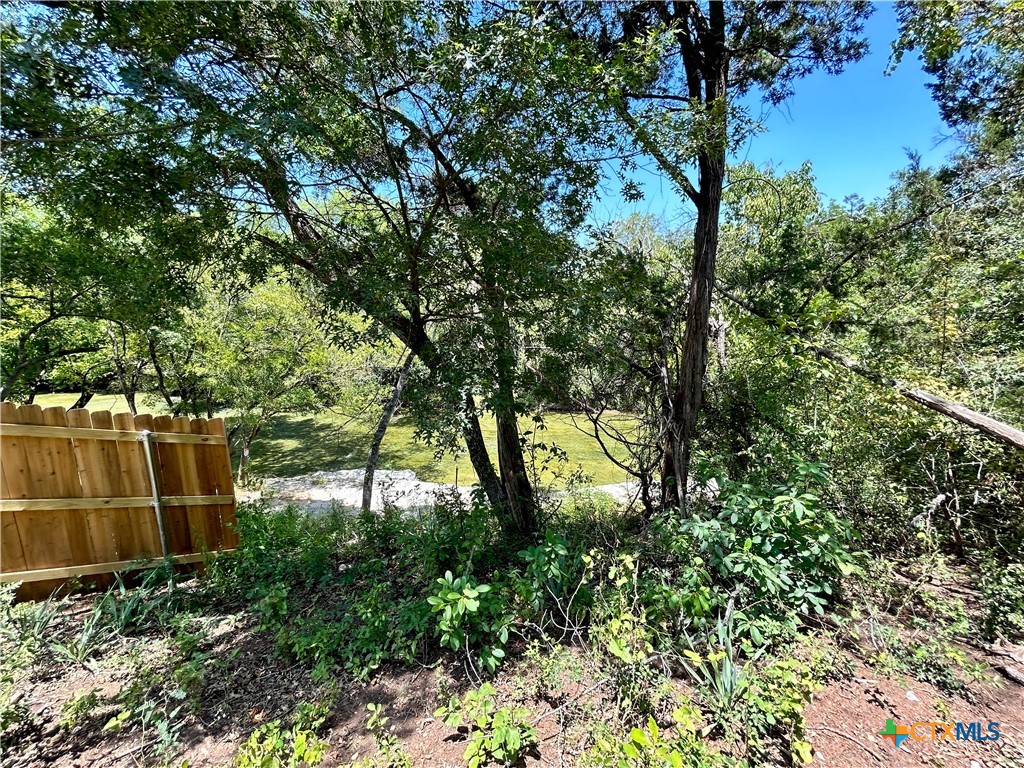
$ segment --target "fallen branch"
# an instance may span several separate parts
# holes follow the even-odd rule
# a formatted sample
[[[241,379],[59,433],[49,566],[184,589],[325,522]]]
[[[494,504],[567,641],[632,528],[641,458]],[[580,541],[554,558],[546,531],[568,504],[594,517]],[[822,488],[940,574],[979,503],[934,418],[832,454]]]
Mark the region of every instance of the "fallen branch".
[[[844,733],[835,729],[825,726],[807,726],[807,732],[818,731],[825,731],[842,738],[852,743],[861,748],[874,758],[880,764],[884,765],[886,763],[875,752],[864,744]]]
[[[1024,686],[1024,673],[1014,667],[1007,665],[1001,665],[994,668],[1002,675],[1009,680],[1019,685]]]
[[[808,334],[798,329],[781,328],[787,335],[801,339],[820,358],[827,359],[878,385],[893,389],[906,398],[933,411],[959,422],[1001,443],[1024,450],[1024,432],[1012,426],[960,404],[945,399],[926,391],[885,376],[850,357],[815,343]],[[779,328],[779,321],[719,285],[715,285],[717,292],[751,314]]]

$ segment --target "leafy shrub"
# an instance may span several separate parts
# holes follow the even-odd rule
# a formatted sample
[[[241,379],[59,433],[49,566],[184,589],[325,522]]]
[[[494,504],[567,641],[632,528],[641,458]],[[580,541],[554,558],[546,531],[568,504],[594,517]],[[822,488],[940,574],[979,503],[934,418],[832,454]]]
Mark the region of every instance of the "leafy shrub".
[[[400,549],[399,557],[401,568],[412,576],[420,586],[427,587],[447,571],[458,573],[487,570],[499,564],[508,552],[491,508],[482,492],[475,493],[469,504],[455,491],[448,493],[438,493],[431,507],[414,519],[403,519],[399,535]]]
[[[982,570],[980,584],[986,609],[984,630],[987,637],[991,639],[1001,636],[1011,639],[1024,637],[1024,564],[1012,563],[1004,567],[990,566]]]
[[[289,615],[288,599],[289,589],[287,585],[279,583],[270,584],[253,590],[253,597],[257,597],[256,608],[256,614],[259,618],[259,630],[275,629],[283,625]]]
[[[690,707],[680,707],[672,714],[676,726],[670,734],[662,730],[653,717],[648,718],[644,728],[634,727],[624,741],[603,736],[598,738],[589,751],[582,756],[581,765],[591,768],[630,768],[642,766],[654,768],[716,768],[720,766],[735,765],[735,761],[710,751],[696,734],[699,713]]]
[[[811,746],[804,737],[804,711],[813,693],[821,687],[806,664],[796,659],[776,659],[753,677],[745,697],[746,723],[749,731],[748,742],[756,751],[762,751],[761,740],[766,737],[783,736],[788,744],[793,764],[810,764],[812,756]]]
[[[722,604],[722,593],[712,589],[713,581],[711,572],[702,558],[690,556],[689,560],[673,563],[672,567],[658,566],[648,567],[637,580],[637,588],[646,611],[648,621],[672,636],[679,636],[687,626],[695,624],[702,626]]]
[[[436,710],[435,717],[443,717],[446,725],[455,729],[466,723],[471,729],[463,758],[470,768],[478,768],[494,763],[506,766],[516,764],[526,752],[537,744],[537,735],[534,726],[528,721],[529,711],[524,708],[497,707],[495,688],[485,682],[480,688],[468,692],[461,701],[454,696],[443,706]]]
[[[623,510],[622,504],[609,494],[588,490],[577,490],[569,493],[561,499],[558,507],[553,514],[551,525],[558,528],[568,539],[583,546],[605,545],[623,540],[627,529],[638,521]]]
[[[469,655],[475,648],[480,663],[487,671],[493,673],[505,656],[504,646],[507,642],[509,633],[509,622],[504,610],[504,604],[488,584],[479,584],[469,574],[456,578],[449,570],[444,577],[437,579],[440,588],[435,595],[429,596],[427,600],[438,617],[437,632],[441,637],[441,645],[455,651],[464,651]]]
[[[323,760],[328,744],[319,739],[313,731],[295,727],[283,729],[280,721],[274,721],[258,728],[252,732],[246,742],[239,748],[234,761],[235,768],[300,768],[316,766]]]
[[[288,623],[282,621],[277,636],[278,648],[289,657],[308,663],[318,670],[317,676],[322,677],[334,662],[341,664],[347,672],[358,679],[365,679],[386,660],[393,659],[407,663],[412,661],[422,649],[429,627],[429,607],[420,599],[394,599],[387,584],[377,584],[353,601],[342,603],[330,611],[318,610],[298,616]]]
[[[336,558],[341,545],[350,535],[352,520],[338,511],[315,517],[294,506],[272,511],[263,504],[243,504],[239,505],[236,515],[239,544],[234,552],[224,554],[215,560],[211,575],[211,583],[220,590],[229,593],[239,592],[251,598],[268,584],[324,585],[331,579]]]
[[[796,459],[794,472],[783,483],[767,486],[719,479],[720,493],[716,510],[708,518],[699,516],[668,518],[666,533],[678,538],[677,545],[696,552],[710,567],[716,580],[727,593],[742,595],[741,605],[752,613],[771,612],[781,605],[805,613],[823,613],[842,578],[856,570],[855,559],[849,548],[851,532],[848,526],[820,504],[820,499],[808,489],[826,481],[825,466]]]
[[[548,530],[544,542],[521,551],[519,555],[526,563],[525,575],[520,584],[520,591],[530,610],[537,618],[543,628],[552,619],[563,629],[569,629],[569,623],[577,626],[584,622],[592,601],[592,594],[586,582],[588,575],[587,558],[580,550],[570,551],[568,540]]]

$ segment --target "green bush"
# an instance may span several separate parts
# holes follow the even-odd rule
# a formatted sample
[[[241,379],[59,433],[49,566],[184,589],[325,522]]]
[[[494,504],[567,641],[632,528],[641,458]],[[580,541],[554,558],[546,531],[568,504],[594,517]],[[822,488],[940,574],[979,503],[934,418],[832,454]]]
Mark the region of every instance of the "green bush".
[[[699,737],[696,731],[700,713],[690,707],[680,707],[673,712],[674,728],[670,731],[661,729],[653,717],[648,718],[644,727],[633,728],[626,739],[617,739],[606,736],[597,737],[594,745],[581,757],[581,765],[587,768],[637,768],[641,767],[660,768],[716,768],[737,765],[736,761],[711,751]]]
[[[720,591],[737,597],[737,605],[752,615],[776,612],[780,606],[803,613],[823,613],[843,577],[855,571],[856,556],[849,550],[852,533],[847,524],[821,505],[811,488],[826,483],[825,466],[796,459],[794,472],[783,482],[772,485],[718,479],[720,493],[714,506],[691,516],[670,516],[662,532],[675,540],[674,547],[682,553],[687,551],[694,564],[706,562]]]
[[[805,739],[804,724],[804,710],[810,702],[812,694],[821,687],[806,664],[796,659],[775,659],[752,677],[745,699],[746,724],[748,732],[747,740],[755,752],[763,756],[763,740],[772,737],[782,737],[789,746],[791,761],[794,765],[811,763],[811,746]]]
[[[433,612],[438,613],[437,633],[441,636],[441,645],[457,652],[476,652],[478,661],[489,672],[493,673],[505,656],[504,647],[509,637],[509,620],[505,613],[505,604],[488,584],[478,584],[470,574],[455,578],[449,570],[442,578],[436,579],[440,587],[436,594],[429,596],[427,600]]]
[[[212,584],[226,593],[238,593],[251,598],[268,584],[300,584],[304,586],[323,586],[331,580],[340,547],[351,536],[352,520],[338,511],[315,517],[292,505],[275,511],[263,504],[239,504],[236,515],[239,544],[235,551],[217,558],[211,576]]]
[[[1024,564],[1012,563],[1003,567],[991,565],[982,569],[980,584],[986,609],[984,630],[987,637],[991,639],[1002,636],[1012,640],[1024,637]]]
[[[465,723],[471,729],[463,758],[470,768],[478,768],[492,764],[507,766],[518,764],[525,753],[537,744],[537,735],[534,726],[528,721],[529,711],[523,708],[498,707],[496,701],[496,690],[489,683],[484,683],[479,689],[468,692],[462,700],[452,696],[448,702],[434,713],[436,717],[443,717],[446,725],[456,729]]]
[[[505,563],[510,553],[492,509],[482,494],[476,494],[468,505],[457,493],[438,495],[433,505],[415,518],[403,519],[397,537],[400,550],[397,560],[400,569],[408,574],[419,586],[428,587],[447,571],[459,573],[488,571]],[[364,540],[376,550],[373,538]]]
[[[339,605],[329,611],[317,610],[298,616],[280,627],[277,637],[278,648],[287,656],[309,664],[323,673],[334,663],[338,663],[356,679],[365,679],[389,659],[410,663],[421,652],[429,629],[429,607],[420,599],[408,598],[395,600],[387,584],[378,584],[351,601]]]
[[[594,598],[587,582],[589,574],[584,553],[578,548],[570,549],[569,540],[548,530],[543,542],[519,552],[519,556],[526,564],[524,577],[519,581],[519,591],[527,606],[542,628],[552,621],[562,630],[580,626],[586,619]]]
[[[298,728],[282,729],[280,721],[274,721],[257,728],[239,749],[234,760],[234,768],[303,768],[319,765],[329,744],[320,740],[313,731]]]

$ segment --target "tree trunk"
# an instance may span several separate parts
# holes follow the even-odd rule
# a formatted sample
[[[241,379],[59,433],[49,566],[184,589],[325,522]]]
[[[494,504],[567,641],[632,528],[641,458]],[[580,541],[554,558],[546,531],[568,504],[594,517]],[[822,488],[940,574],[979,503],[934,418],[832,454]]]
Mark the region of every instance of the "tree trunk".
[[[382,413],[371,443],[364,474],[362,494],[362,512],[367,515],[371,510],[374,474],[378,463],[381,444],[391,420],[401,400],[401,395],[407,381],[414,355],[410,352],[406,356],[391,396]]]
[[[694,232],[694,248],[679,374],[668,400],[671,412],[664,429],[665,461],[663,467],[663,500],[668,504],[685,504],[692,452],[702,400],[708,353],[708,328],[712,293],[715,279],[721,200],[725,174],[728,122],[727,90],[729,59],[725,38],[726,22],[724,2],[708,3],[706,25],[698,24],[691,30],[687,15],[683,14],[683,24],[677,28],[676,39],[684,64],[687,94],[707,125],[697,155],[698,183],[693,185],[682,167],[660,147],[652,135],[629,112],[627,104],[620,107],[620,113],[638,141],[695,205],[697,216]],[[660,14],[672,16],[685,5],[673,5],[671,10],[665,5],[656,6]],[[691,32],[700,39],[695,42]]]
[[[516,532],[525,536],[530,536],[536,533],[538,525],[536,503],[523,456],[523,448],[515,414],[498,414],[496,418],[498,443],[498,456],[502,487],[506,498],[507,510]]]
[[[138,410],[136,402],[136,394],[132,389],[124,392],[125,400],[132,415],[138,415]]]
[[[475,402],[473,396],[467,393],[464,402],[465,414],[465,422],[463,428],[463,435],[466,443],[468,455],[489,503],[496,509],[503,508],[506,500],[502,485],[491,461],[486,443],[483,437]]]
[[[112,358],[122,394],[125,398],[130,411],[134,415],[138,415],[137,405],[136,407],[134,386],[129,381],[126,369],[127,345],[127,335],[122,325],[121,329],[123,341],[123,345],[119,348],[114,323],[107,322],[107,331],[111,346]]]
[[[116,378],[116,374],[110,370],[93,378],[83,377],[80,383],[80,394],[77,400],[71,407],[71,409],[82,409],[86,407],[99,389],[108,387]]]
[[[173,411],[175,407],[171,394],[167,387],[163,370],[159,362],[155,337],[149,334],[148,341],[148,347],[150,358],[156,374],[156,386],[168,407]]]
[[[241,486],[247,482],[251,443],[255,440],[260,431],[260,426],[256,426],[248,433],[242,433],[242,442],[237,475],[237,484]]]
[[[244,486],[247,475],[247,467],[250,455],[250,438],[243,435],[238,467],[236,484],[240,486]]]
[[[721,199],[725,173],[725,153],[703,154],[700,160],[700,204],[694,235],[694,256],[688,297],[680,374],[673,400],[672,437],[677,441],[673,455],[678,503],[685,504],[692,451],[703,394],[703,386],[708,360],[708,335],[711,301],[715,278]]]

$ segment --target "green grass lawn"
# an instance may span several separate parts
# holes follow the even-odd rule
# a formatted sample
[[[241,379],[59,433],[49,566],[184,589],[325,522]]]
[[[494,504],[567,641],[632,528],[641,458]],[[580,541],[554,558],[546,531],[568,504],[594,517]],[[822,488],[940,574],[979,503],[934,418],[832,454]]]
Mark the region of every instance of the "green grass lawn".
[[[296,476],[323,470],[356,469],[364,466],[375,422],[325,411],[314,415],[285,415],[277,417],[253,445],[251,471],[254,476]],[[421,480],[469,485],[476,483],[476,475],[466,455],[436,457],[432,448],[414,439],[414,428],[410,420],[398,417],[391,424],[382,447],[379,468],[384,469],[412,469]],[[568,455],[569,469],[581,466],[595,486],[627,480],[626,473],[609,461],[594,438],[575,428],[570,414],[552,413],[545,416],[545,429],[537,434],[536,441],[556,445]],[[87,405],[90,411],[106,410],[121,412],[128,410],[124,398],[118,395],[98,395]],[[42,394],[34,402],[43,407],[59,405],[69,407],[78,397],[74,394]],[[496,461],[496,438],[493,418],[483,418],[481,426],[492,457]],[[142,411],[156,414],[167,413],[165,403],[141,396],[138,404]],[[534,429],[533,422],[526,418],[522,423],[523,432]],[[623,415],[615,417],[627,425],[631,417]],[[586,420],[581,418],[578,423],[585,428]]]

